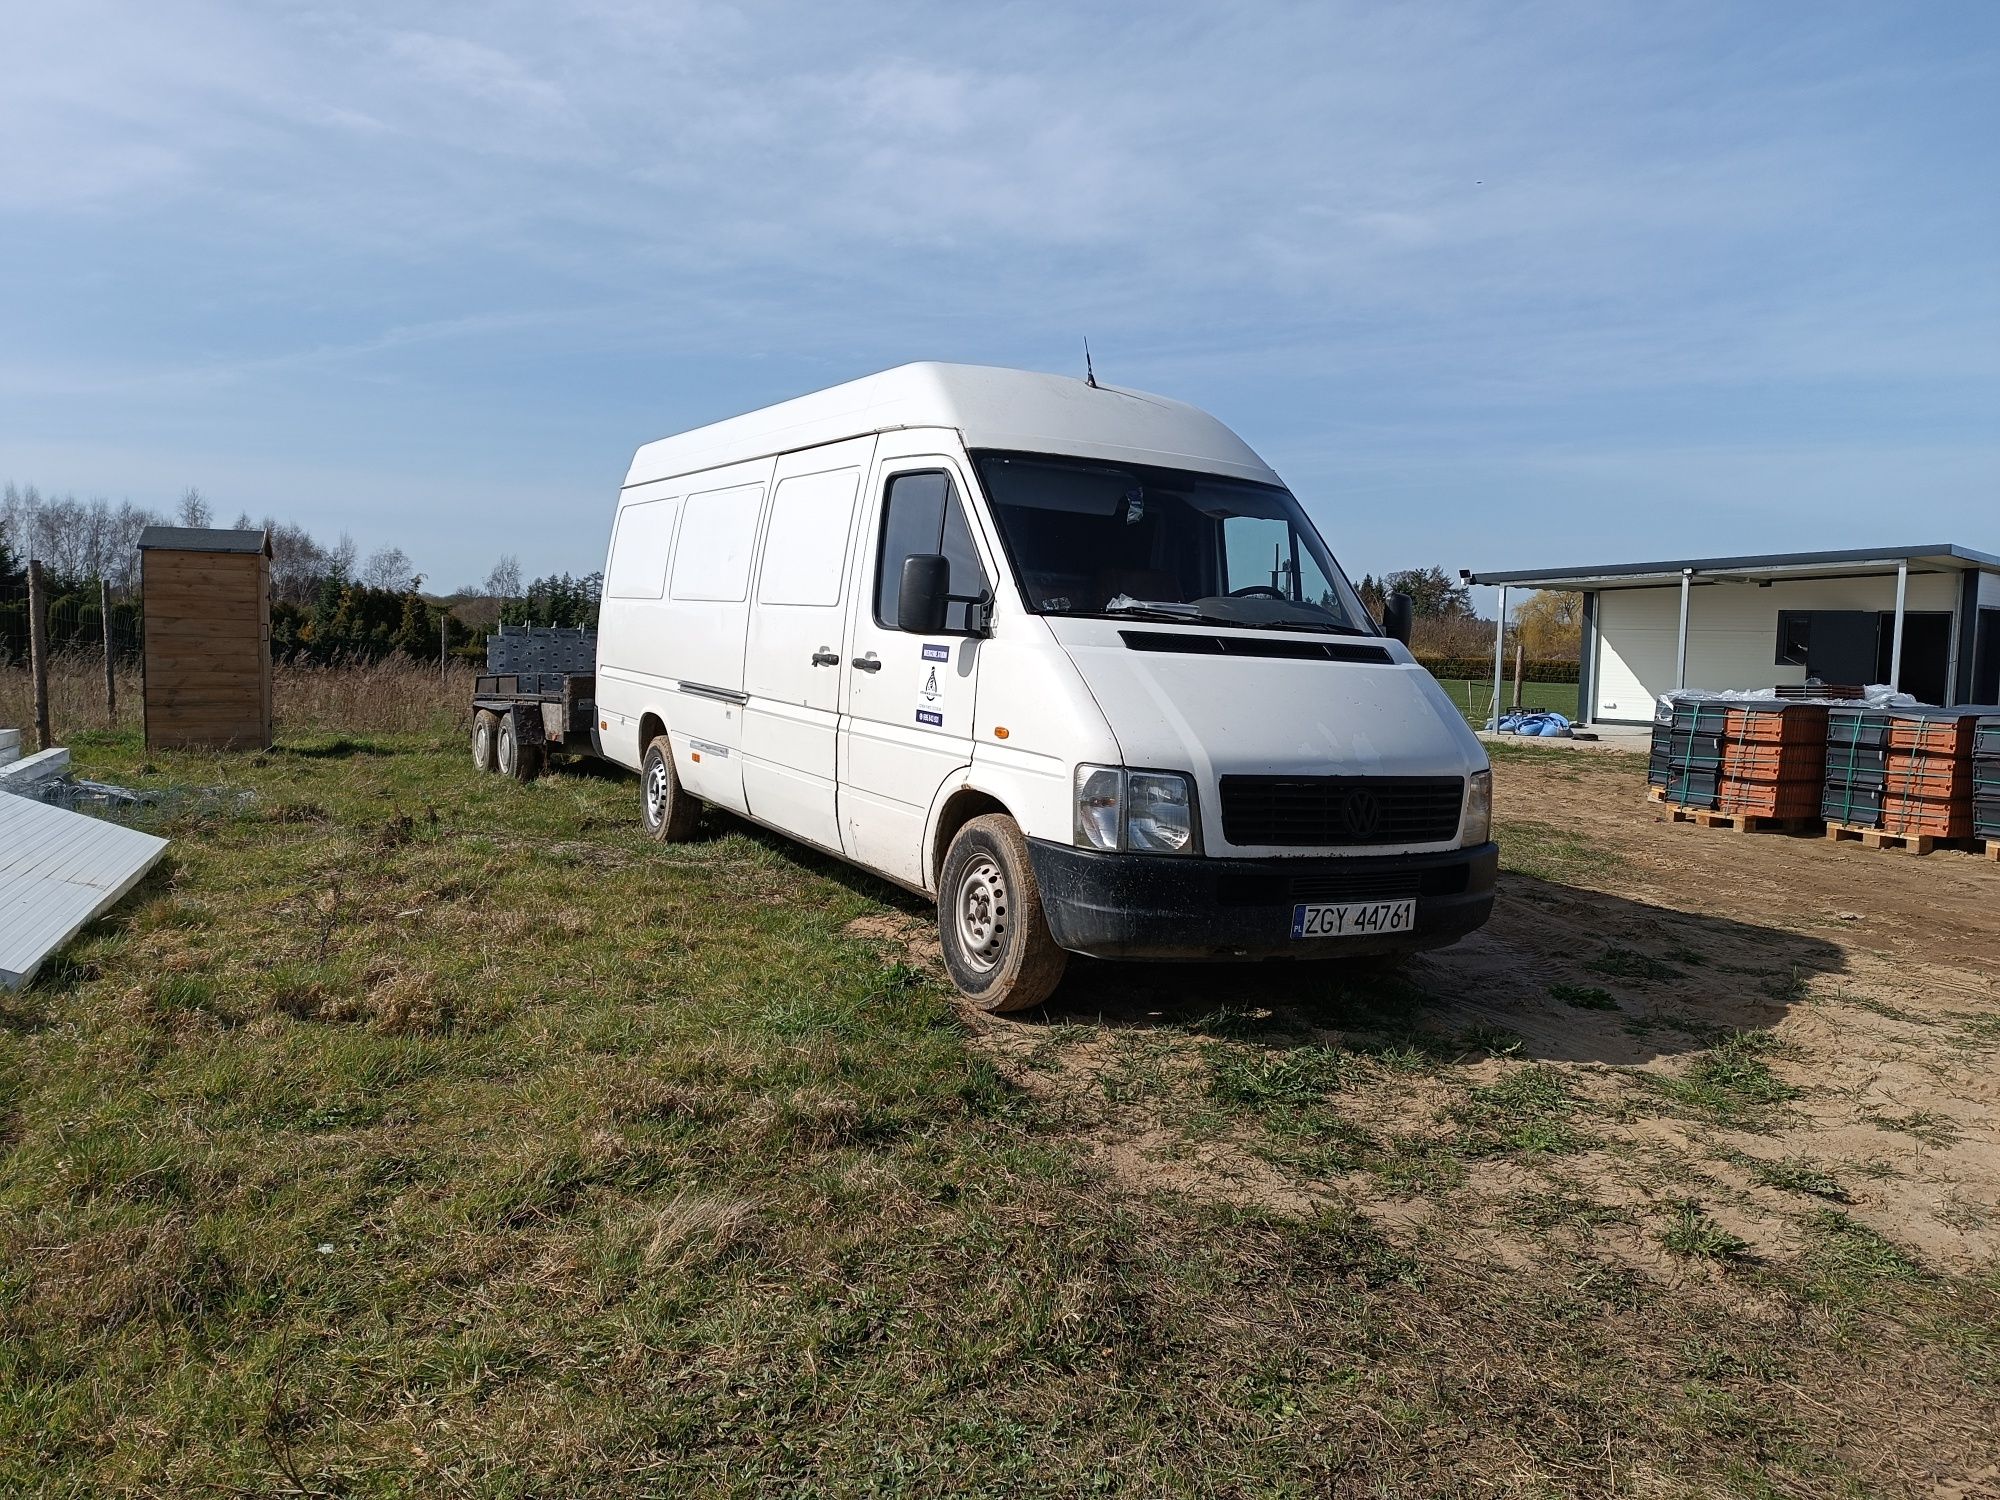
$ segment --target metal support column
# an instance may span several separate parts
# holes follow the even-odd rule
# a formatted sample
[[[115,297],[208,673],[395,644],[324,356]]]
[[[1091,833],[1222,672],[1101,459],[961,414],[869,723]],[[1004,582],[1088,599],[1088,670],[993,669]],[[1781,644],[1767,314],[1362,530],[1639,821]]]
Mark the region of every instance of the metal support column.
[[[1499,587],[1494,660],[1494,681],[1490,727],[1497,732],[1501,710],[1504,669],[1504,649],[1508,594],[1508,587],[1504,584]]]
[[[1905,613],[1908,572],[1908,563],[1905,558],[1898,566],[1893,628],[1889,687],[1899,692],[1901,688],[1900,677],[1903,653]]]
[[[1682,572],[1677,652],[1677,690],[1684,690],[1687,686],[1687,661],[1691,582],[1694,572],[1692,568],[1684,568]]]

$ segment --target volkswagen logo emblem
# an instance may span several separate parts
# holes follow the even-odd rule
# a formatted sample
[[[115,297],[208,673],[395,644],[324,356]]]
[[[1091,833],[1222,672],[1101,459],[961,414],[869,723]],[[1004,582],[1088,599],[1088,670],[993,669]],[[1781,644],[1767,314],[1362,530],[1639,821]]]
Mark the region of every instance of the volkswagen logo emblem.
[[[1381,821],[1381,804],[1373,790],[1355,786],[1346,792],[1341,805],[1341,815],[1346,832],[1353,837],[1367,837],[1376,832]]]

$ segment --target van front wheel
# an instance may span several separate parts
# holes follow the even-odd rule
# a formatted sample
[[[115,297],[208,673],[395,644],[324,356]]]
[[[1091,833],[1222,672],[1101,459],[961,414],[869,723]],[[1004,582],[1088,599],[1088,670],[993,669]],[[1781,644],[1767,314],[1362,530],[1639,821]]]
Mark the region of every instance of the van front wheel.
[[[684,842],[694,837],[700,817],[700,803],[682,788],[675,771],[670,741],[665,734],[654,738],[647,747],[641,766],[642,816],[647,832],[654,840],[664,843]]]
[[[1050,936],[1025,840],[1011,817],[989,814],[969,820],[955,835],[946,856],[938,887],[940,944],[947,969],[960,993],[974,1006],[989,1013],[1017,1011],[1041,1004],[1053,992],[1065,970],[1068,955]]]

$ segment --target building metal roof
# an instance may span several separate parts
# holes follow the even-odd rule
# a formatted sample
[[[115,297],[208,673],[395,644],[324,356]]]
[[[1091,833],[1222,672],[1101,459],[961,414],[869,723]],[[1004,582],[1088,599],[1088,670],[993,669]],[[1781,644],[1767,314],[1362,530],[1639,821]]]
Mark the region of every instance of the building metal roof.
[[[0,991],[27,984],[43,961],[60,949],[88,923],[120,900],[159,859],[168,841],[129,828],[15,794],[0,792]]]
[[[2000,570],[2000,557],[1951,544],[1931,544],[1919,546],[1837,550],[1469,573],[1462,574],[1465,582],[1482,585],[1594,591],[1608,588],[1657,586],[1677,583],[1688,572],[1711,581],[1760,581],[1784,578],[1802,579],[1893,572],[1905,564],[1914,572]]]
[[[140,550],[172,550],[243,554],[270,553],[271,547],[268,533],[260,529],[245,530],[180,527],[155,525],[144,528],[137,543]]]
[[[956,428],[967,447],[1032,451],[1197,470],[1266,483],[1278,482],[1268,465],[1224,423],[1197,408],[1171,399],[1050,374],[964,364],[914,362],[639,447],[624,483],[628,487],[850,438],[905,428]]]

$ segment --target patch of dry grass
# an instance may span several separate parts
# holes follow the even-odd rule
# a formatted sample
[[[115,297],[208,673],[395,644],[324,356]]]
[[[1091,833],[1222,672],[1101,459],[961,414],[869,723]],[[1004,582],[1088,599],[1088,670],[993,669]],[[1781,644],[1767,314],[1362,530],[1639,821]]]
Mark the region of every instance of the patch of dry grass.
[[[279,736],[330,731],[345,733],[446,733],[469,728],[469,704],[476,668],[454,659],[445,669],[394,655],[378,663],[326,666],[277,663],[273,675],[273,711]],[[101,657],[83,650],[56,654],[49,673],[51,722],[58,743],[67,744],[77,736],[110,729],[137,730],[143,721],[142,680],[136,661],[121,663],[116,674],[118,707],[115,725],[107,720]],[[32,682],[26,666],[0,667],[0,727],[33,728]]]

